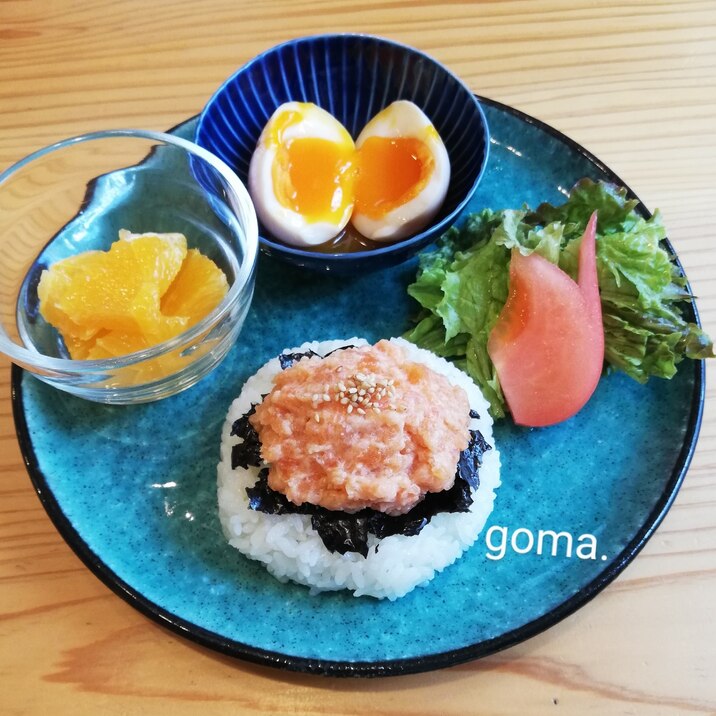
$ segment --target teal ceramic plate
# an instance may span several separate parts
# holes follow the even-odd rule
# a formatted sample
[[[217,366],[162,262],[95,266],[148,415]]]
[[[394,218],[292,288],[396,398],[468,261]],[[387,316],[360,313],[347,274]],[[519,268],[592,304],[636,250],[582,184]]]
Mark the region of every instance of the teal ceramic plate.
[[[229,406],[245,379],[269,358],[304,341],[363,336],[371,341],[403,333],[415,308],[404,290],[415,274],[415,260],[389,270],[347,279],[301,272],[262,255],[259,262],[256,295],[238,343],[220,367],[195,388],[157,403],[128,407],[102,406],[71,397],[14,368],[13,395],[17,431],[31,477],[43,504],[64,538],[97,576],[124,599],[160,624],[215,650],[258,663],[312,673],[371,676],[425,671],[484,656],[535,635],[576,610],[607,585],[641,549],[668,510],[688,467],[700,424],[704,385],[703,363],[685,362],[674,379],[639,385],[619,374],[603,379],[588,406],[569,422],[549,429],[527,430],[503,422],[495,431],[504,466],[495,508],[479,541],[455,565],[395,603],[331,593],[311,596],[305,587],[280,583],[225,543],[217,515],[215,484],[221,426]],[[483,105],[491,131],[491,150],[485,176],[468,210],[556,201],[582,176],[621,182],[607,167],[562,134],[523,114],[484,98]],[[173,131],[191,137],[194,119]]]

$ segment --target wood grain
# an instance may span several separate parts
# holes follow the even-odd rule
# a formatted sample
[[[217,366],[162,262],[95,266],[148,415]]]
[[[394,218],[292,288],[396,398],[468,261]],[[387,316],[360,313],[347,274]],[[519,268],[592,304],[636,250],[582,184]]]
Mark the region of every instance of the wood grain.
[[[0,169],[53,140],[87,131],[120,126],[166,129],[198,112],[221,81],[254,54],[291,37],[327,31],[374,32],[424,49],[456,71],[475,91],[539,117],[583,144],[628,182],[650,208],[660,207],[671,238],[691,280],[705,328],[716,336],[716,251],[712,214],[716,201],[716,6],[711,0],[460,2],[430,3],[418,0],[280,1],[209,0],[202,2],[79,1],[0,1]],[[716,629],[711,613],[716,584],[716,403],[712,366],[700,441],[688,476],[672,510],[639,557],[614,584],[579,612],[538,637],[493,657],[434,673],[376,681],[345,681],[286,674],[233,661],[192,645],[151,623],[106,589],[76,558],[53,528],[30,485],[15,438],[9,396],[9,363],[0,361],[0,569],[0,712],[7,714],[197,714],[431,714],[716,714]]]

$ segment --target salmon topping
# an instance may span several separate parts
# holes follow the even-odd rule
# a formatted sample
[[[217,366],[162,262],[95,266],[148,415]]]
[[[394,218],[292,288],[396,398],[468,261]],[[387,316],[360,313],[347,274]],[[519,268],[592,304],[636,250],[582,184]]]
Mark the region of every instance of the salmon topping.
[[[439,492],[452,487],[460,454],[469,444],[469,404],[464,390],[421,363],[411,361],[400,346],[384,340],[374,345],[336,351],[325,358],[313,357],[303,359],[276,376],[274,387],[249,419],[260,436],[262,459],[269,464],[268,485],[299,506],[305,502],[333,510],[355,512],[367,507],[392,515],[405,514],[429,492]]]

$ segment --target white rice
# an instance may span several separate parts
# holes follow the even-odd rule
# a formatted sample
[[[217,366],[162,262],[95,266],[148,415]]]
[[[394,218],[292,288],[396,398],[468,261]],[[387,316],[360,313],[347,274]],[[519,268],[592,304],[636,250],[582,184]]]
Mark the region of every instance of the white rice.
[[[474,543],[492,510],[496,489],[499,485],[500,455],[495,448],[487,402],[471,379],[449,362],[400,338],[391,341],[401,345],[412,360],[426,364],[466,391],[470,405],[481,417],[471,421],[471,429],[478,429],[493,449],[485,452],[479,474],[480,483],[468,512],[436,514],[416,536],[393,535],[381,539],[369,534],[367,558],[355,553],[340,554],[329,551],[311,525],[311,516],[297,514],[271,515],[249,509],[246,488],[255,485],[260,468],[231,468],[232,445],[241,442],[241,438],[230,435],[232,424],[272,389],[274,376],[281,372],[278,358],[272,359],[247,381],[238,397],[231,405],[222,431],[221,460],[218,466],[218,497],[220,521],[229,543],[247,556],[263,563],[272,575],[284,582],[290,580],[309,586],[314,591],[349,589],[357,596],[367,595],[393,600],[430,581],[435,574],[454,562]],[[312,351],[323,355],[345,345],[366,345],[365,339],[352,338],[342,341],[308,342],[285,353]]]

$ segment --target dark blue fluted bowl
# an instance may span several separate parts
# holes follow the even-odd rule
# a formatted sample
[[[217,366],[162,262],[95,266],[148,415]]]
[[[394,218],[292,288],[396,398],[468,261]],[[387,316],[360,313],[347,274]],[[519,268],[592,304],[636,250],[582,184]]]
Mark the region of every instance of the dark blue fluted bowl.
[[[324,253],[290,247],[273,238],[262,226],[259,230],[261,247],[264,252],[303,267],[346,274],[387,267],[398,264],[429,244],[451,225],[476,189],[486,164],[489,143],[487,123],[476,97],[458,78],[430,57],[412,48],[378,37],[354,34],[335,34],[296,39],[270,49],[247,63],[223,84],[204,108],[197,125],[196,143],[222,158],[247,185],[250,160],[263,127],[278,106],[287,101],[313,102],[333,114],[355,138],[374,115],[396,99],[407,99],[418,105],[431,120],[443,139],[450,158],[452,171],[448,192],[442,208],[429,227],[417,235],[379,248],[351,253]]]

